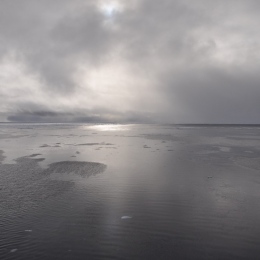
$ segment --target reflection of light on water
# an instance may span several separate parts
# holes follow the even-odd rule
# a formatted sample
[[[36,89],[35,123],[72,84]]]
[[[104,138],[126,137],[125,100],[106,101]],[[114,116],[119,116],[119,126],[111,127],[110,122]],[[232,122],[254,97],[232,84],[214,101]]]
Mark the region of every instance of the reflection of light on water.
[[[107,124],[103,125],[96,125],[90,126],[87,128],[99,131],[126,131],[130,129],[130,125],[120,125],[110,124]]]

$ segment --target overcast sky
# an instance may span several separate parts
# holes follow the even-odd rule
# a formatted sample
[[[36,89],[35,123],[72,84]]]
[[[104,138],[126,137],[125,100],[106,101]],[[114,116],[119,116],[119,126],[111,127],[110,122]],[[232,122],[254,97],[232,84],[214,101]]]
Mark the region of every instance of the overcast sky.
[[[147,122],[180,123],[260,123],[260,0],[254,0],[121,0],[0,0],[0,121],[73,122]]]

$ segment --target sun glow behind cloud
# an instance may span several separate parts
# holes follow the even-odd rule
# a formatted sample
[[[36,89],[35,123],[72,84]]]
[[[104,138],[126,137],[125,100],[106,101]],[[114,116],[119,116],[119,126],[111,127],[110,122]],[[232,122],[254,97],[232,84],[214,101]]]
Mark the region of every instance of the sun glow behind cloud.
[[[147,89],[149,82],[148,80],[141,79],[133,75],[126,64],[122,61],[115,60],[110,62],[96,68],[85,67],[84,63],[79,70],[75,79],[81,86],[81,90],[80,95],[77,95],[77,99],[89,109],[96,107],[105,107],[109,110],[111,108],[115,109],[118,111],[126,111],[131,110],[132,105],[136,102],[138,102],[138,97],[135,93],[135,90],[138,86],[140,95]]]
[[[121,13],[123,10],[124,9],[122,4],[118,1],[100,1],[98,5],[98,7],[101,12],[107,18],[113,18],[117,13]]]
[[[155,121],[180,122],[259,122],[259,75],[260,39],[258,27],[259,21],[259,5],[257,1],[211,1],[199,0],[194,3],[190,1],[174,0],[134,0],[42,1],[16,0],[0,2],[0,113],[17,116],[13,120],[31,119],[25,115],[36,115],[41,120],[45,120],[45,114],[66,114],[71,117],[80,115],[90,119],[97,115],[103,119],[117,117],[125,118],[126,114],[140,118],[153,113]],[[12,51],[15,55],[9,55]]]

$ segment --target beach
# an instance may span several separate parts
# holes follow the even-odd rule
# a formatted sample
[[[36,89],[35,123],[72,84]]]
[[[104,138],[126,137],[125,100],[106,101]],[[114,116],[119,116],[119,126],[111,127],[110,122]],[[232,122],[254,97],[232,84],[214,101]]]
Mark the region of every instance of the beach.
[[[258,259],[260,255],[258,241],[260,237],[260,126],[158,125],[132,124],[123,125],[115,124],[25,124],[1,123],[0,131],[0,259],[201,259]]]

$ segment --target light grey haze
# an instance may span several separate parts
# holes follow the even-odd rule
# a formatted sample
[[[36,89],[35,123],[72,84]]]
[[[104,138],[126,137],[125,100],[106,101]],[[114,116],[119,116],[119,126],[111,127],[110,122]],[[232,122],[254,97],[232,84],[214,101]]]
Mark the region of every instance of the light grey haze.
[[[99,0],[21,0],[1,0],[0,5],[0,121],[75,122],[156,122],[179,123],[260,123],[260,2],[256,0],[198,0],[194,1],[180,0]]]

